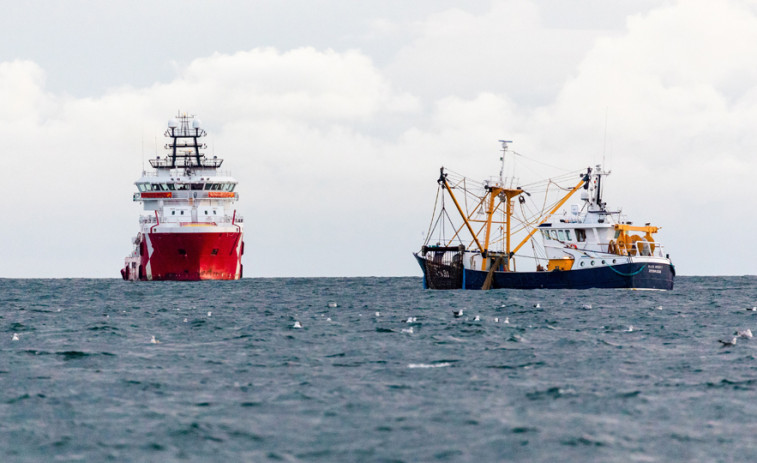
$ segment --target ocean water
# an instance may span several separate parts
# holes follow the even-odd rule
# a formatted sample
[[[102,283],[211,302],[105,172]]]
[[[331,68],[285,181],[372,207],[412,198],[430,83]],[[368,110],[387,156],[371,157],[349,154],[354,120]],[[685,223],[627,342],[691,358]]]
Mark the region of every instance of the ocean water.
[[[0,280],[0,461],[186,461],[387,462],[604,461],[608,462],[741,461],[757,456],[757,339],[740,338],[734,346],[722,347],[718,340],[731,340],[735,331],[748,328],[757,333],[757,311],[745,310],[757,305],[757,277],[679,277],[672,292],[609,290],[565,291],[425,291],[419,278],[245,279],[237,282],[131,283],[113,279]]]

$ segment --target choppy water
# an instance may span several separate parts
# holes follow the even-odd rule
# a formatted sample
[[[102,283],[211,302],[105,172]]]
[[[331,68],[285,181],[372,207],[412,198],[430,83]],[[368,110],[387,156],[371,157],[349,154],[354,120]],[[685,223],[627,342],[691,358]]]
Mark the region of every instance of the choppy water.
[[[738,461],[757,456],[757,339],[739,339],[735,346],[722,348],[717,339],[730,339],[736,329],[757,329],[757,301],[757,277],[680,277],[673,292],[590,291],[423,291],[419,278],[250,279],[234,282],[166,283],[128,283],[117,280],[0,280],[0,461],[458,461]],[[455,318],[452,311],[464,308],[463,317]]]

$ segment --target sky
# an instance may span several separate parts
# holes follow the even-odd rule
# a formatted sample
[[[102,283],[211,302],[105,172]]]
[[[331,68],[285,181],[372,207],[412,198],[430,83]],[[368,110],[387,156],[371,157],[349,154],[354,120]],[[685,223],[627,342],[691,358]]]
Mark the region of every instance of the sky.
[[[411,253],[420,248],[431,217],[440,165],[482,180],[498,173],[499,139],[513,140],[512,150],[544,163],[575,171],[603,161],[612,172],[606,183],[605,200],[639,223],[650,222],[663,228],[658,235],[681,275],[734,275],[757,274],[757,248],[746,239],[735,247],[725,246],[735,224],[737,237],[749,236],[757,226],[751,203],[757,188],[757,0],[490,0],[340,1],[336,0],[172,1],[0,1],[0,134],[7,173],[2,187],[9,199],[0,228],[0,277],[37,278],[81,277],[116,278],[138,230],[139,205],[131,200],[144,163],[162,144],[166,122],[179,111],[197,115],[208,133],[208,154],[218,155],[239,182],[238,212],[245,217],[245,277],[421,276]],[[527,171],[523,182],[544,177],[547,172]]]

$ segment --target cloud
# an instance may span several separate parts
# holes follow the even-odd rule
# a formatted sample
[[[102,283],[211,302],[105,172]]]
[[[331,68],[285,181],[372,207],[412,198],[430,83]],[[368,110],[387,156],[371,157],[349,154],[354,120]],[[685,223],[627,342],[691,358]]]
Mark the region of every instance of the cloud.
[[[138,227],[139,206],[130,200],[146,157],[154,156],[168,118],[180,110],[199,115],[208,131],[209,153],[226,159],[224,166],[240,180],[239,212],[246,217],[245,274],[253,276],[418,275],[409,253],[420,246],[430,215],[440,165],[482,180],[498,172],[498,139],[513,139],[513,150],[544,163],[578,170],[606,159],[613,170],[605,196],[611,205],[622,206],[636,222],[652,221],[663,226],[662,238],[684,274],[750,273],[757,251],[743,249],[741,261],[735,262],[716,244],[736,216],[747,229],[756,227],[740,200],[754,196],[757,105],[757,16],[752,3],[691,1],[667,3],[628,17],[623,29],[603,30],[549,25],[539,2],[505,0],[477,13],[457,8],[437,12],[403,30],[411,38],[386,65],[379,66],[362,50],[260,48],[201,56],[176,69],[173,79],[144,86],[120,86],[95,97],[81,98],[46,90],[46,71],[32,61],[0,61],[0,135],[15,166],[5,182],[16,210],[14,225],[0,228],[0,238],[8,245],[0,267],[0,276],[75,276],[116,277]],[[524,182],[556,172],[539,165],[523,170]],[[408,27],[384,19],[374,24],[378,32]]]

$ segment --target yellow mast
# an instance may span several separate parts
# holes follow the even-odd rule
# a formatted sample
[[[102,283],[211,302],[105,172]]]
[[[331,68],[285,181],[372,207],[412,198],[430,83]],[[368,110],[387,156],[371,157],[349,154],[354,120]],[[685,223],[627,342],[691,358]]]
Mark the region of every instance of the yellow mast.
[[[446,176],[444,173],[442,167],[440,176],[439,181],[447,191],[452,199],[471,235],[482,253],[484,249],[481,245],[468,220],[467,215],[463,211],[453,193],[446,180]]]

